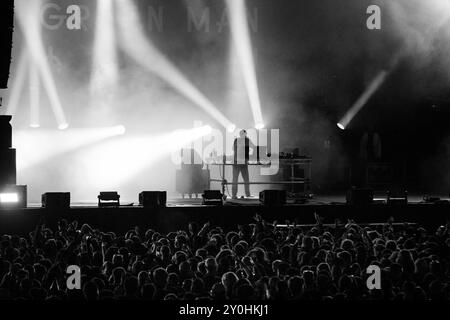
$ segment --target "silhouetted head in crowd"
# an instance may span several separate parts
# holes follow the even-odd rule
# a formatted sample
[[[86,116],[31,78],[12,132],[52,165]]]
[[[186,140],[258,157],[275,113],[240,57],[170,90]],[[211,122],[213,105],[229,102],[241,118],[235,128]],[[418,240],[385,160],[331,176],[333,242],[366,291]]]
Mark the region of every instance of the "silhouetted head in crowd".
[[[376,300],[380,299],[414,301],[435,300],[448,300],[450,296],[450,263],[449,258],[450,238],[447,226],[440,226],[436,232],[430,232],[419,226],[368,225],[363,228],[353,223],[331,227],[317,224],[309,227],[280,227],[255,219],[256,223],[241,225],[233,231],[224,232],[223,228],[190,223],[186,230],[165,234],[149,229],[142,233],[138,227],[122,234],[96,229],[89,225],[60,220],[55,231],[40,225],[27,236],[0,235],[0,299],[59,300],[102,300],[119,299],[172,300],[218,300],[235,299],[239,300],[296,299],[319,300]],[[81,290],[66,290],[66,267],[74,264],[81,267]],[[378,265],[381,269],[382,290],[368,290],[365,283],[367,277],[366,270],[369,265]]]

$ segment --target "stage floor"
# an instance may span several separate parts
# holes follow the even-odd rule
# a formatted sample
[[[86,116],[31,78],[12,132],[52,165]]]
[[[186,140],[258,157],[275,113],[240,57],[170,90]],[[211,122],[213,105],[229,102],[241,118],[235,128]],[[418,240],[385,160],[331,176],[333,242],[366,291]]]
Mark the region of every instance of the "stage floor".
[[[312,195],[312,198],[287,199],[286,205],[346,205],[346,196],[342,193],[340,194],[336,193],[334,194]],[[167,207],[195,207],[202,206],[202,198],[185,198],[180,197],[176,198],[167,199]],[[247,198],[244,197],[236,199],[227,198],[227,199],[224,203],[225,206],[261,206],[261,204],[258,197],[254,196]],[[82,202],[75,202],[71,203],[71,207],[78,208],[91,208],[98,207],[98,203],[93,201],[84,201]],[[408,204],[417,204],[424,203],[424,195],[414,194],[410,194],[408,197]],[[377,204],[382,204],[387,202],[386,195],[380,194],[375,194],[374,201]],[[128,201],[121,201],[121,207],[139,207],[138,202]],[[432,194],[433,197],[438,197],[442,200],[446,201],[450,201],[449,196]],[[29,203],[28,208],[41,208],[41,203]]]
[[[227,230],[235,230],[238,225],[254,223],[254,215],[259,214],[268,222],[277,221],[281,224],[295,221],[300,225],[315,224],[315,213],[319,214],[326,224],[333,224],[338,220],[345,223],[349,218],[361,224],[384,223],[392,216],[397,223],[418,223],[428,228],[433,229],[450,219],[450,204],[448,197],[440,196],[441,202],[435,203],[427,203],[423,201],[423,195],[409,195],[408,204],[386,204],[386,196],[376,195],[374,204],[366,206],[357,206],[347,205],[344,194],[333,194],[331,195],[317,195],[305,201],[289,200],[287,204],[282,206],[265,206],[260,203],[258,198],[254,197],[245,199],[227,200],[223,206],[212,206],[202,205],[202,199],[170,199],[165,208],[151,208],[143,207],[131,202],[123,202],[120,207],[99,208],[96,202],[87,202],[73,203],[69,209],[45,209],[39,204],[30,205],[25,209],[0,210],[0,234],[27,234],[35,228],[37,223],[44,217],[49,225],[62,218],[72,221],[76,220],[80,223],[87,223],[100,229],[121,232],[125,232],[137,226],[144,229],[149,228],[166,232],[181,230],[185,230],[190,222],[194,221],[200,224],[208,222],[215,226],[219,226]]]

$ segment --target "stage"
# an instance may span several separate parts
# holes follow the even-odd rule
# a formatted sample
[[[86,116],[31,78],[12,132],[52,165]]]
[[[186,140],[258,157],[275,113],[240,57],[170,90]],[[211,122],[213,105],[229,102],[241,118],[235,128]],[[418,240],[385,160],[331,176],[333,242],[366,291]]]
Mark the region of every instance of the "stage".
[[[450,217],[450,206],[448,197],[442,196],[440,202],[434,203],[427,203],[423,201],[423,196],[415,195],[409,196],[407,205],[391,205],[386,203],[386,199],[376,196],[373,204],[368,206],[354,206],[346,204],[344,195],[316,195],[311,199],[300,201],[288,200],[287,205],[270,207],[261,205],[257,198],[227,200],[223,206],[206,206],[201,204],[201,199],[169,199],[166,208],[151,209],[124,202],[120,207],[98,208],[97,203],[73,203],[70,209],[62,210],[50,210],[41,208],[39,204],[30,204],[28,208],[17,210],[0,210],[0,234],[19,234],[24,235],[33,230],[41,218],[45,217],[47,224],[52,225],[59,219],[64,218],[70,221],[76,220],[80,223],[87,223],[94,227],[109,231],[124,232],[138,225],[142,230],[152,228],[161,232],[167,232],[181,230],[186,230],[189,222],[194,221],[200,224],[210,222],[212,226],[219,226],[227,230],[234,228],[239,224],[245,224],[252,223],[254,215],[258,213],[267,221],[271,222],[276,221],[280,224],[285,224],[286,220],[302,225],[315,224],[314,212],[323,217],[325,224],[334,224],[337,218],[344,223],[350,218],[361,224],[384,223],[391,215],[397,223],[417,223],[432,229],[445,223]]]

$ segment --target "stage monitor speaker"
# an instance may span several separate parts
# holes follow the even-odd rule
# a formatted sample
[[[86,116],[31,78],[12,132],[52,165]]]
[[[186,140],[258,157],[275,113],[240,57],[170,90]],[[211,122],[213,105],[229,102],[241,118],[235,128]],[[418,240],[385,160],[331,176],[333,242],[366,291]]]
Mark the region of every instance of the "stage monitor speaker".
[[[0,89],[4,89],[8,87],[9,73],[10,73],[11,57],[13,37],[14,21],[14,0],[1,0],[0,3]]]
[[[387,204],[394,205],[404,205],[408,204],[408,192],[405,190],[401,191],[395,190],[391,190],[387,191]]]
[[[372,204],[374,199],[374,190],[369,188],[353,188],[349,190],[348,190],[346,199],[348,205],[352,205],[363,206]]]
[[[20,186],[14,185],[8,185],[0,189],[0,209],[21,209],[27,207],[27,185]]]
[[[259,199],[262,204],[266,206],[281,206],[285,204],[286,202],[286,190],[263,190],[265,191],[261,191],[259,195]]]
[[[120,196],[117,192],[113,191],[109,191],[107,192],[100,192],[99,196],[98,197],[98,206],[101,207],[115,207],[120,206]]]
[[[48,209],[69,209],[70,207],[71,195],[69,192],[64,193],[60,192],[47,192],[49,193],[42,194],[41,201],[42,199],[42,207]]]
[[[139,204],[144,207],[158,208],[167,206],[166,205],[167,199],[167,192],[157,191],[144,191],[139,194]]]
[[[203,194],[202,195],[203,201],[203,205],[214,205],[219,206],[223,205],[223,194],[218,190],[205,190]]]

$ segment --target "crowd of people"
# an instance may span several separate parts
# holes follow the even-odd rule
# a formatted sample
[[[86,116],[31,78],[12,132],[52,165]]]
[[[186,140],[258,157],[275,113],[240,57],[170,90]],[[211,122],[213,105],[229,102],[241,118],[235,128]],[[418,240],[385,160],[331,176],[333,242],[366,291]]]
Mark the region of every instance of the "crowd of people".
[[[316,214],[316,225],[302,226],[287,222],[283,226],[265,221],[257,214],[251,224],[238,226],[235,231],[226,232],[220,227],[190,223],[187,230],[163,234],[152,229],[142,230],[138,227],[123,234],[102,231],[85,224],[60,220],[52,230],[42,222],[26,237],[2,234],[0,246],[0,299],[15,300],[109,300],[113,299],[166,300],[401,300],[409,301],[444,300],[450,299],[450,224],[444,225],[432,232],[414,224],[395,224],[390,221],[380,225],[361,226],[353,221],[324,225]],[[67,266],[79,266],[81,273],[81,288],[69,289],[67,285]],[[380,271],[381,288],[369,289],[367,285],[367,266],[378,266]]]

